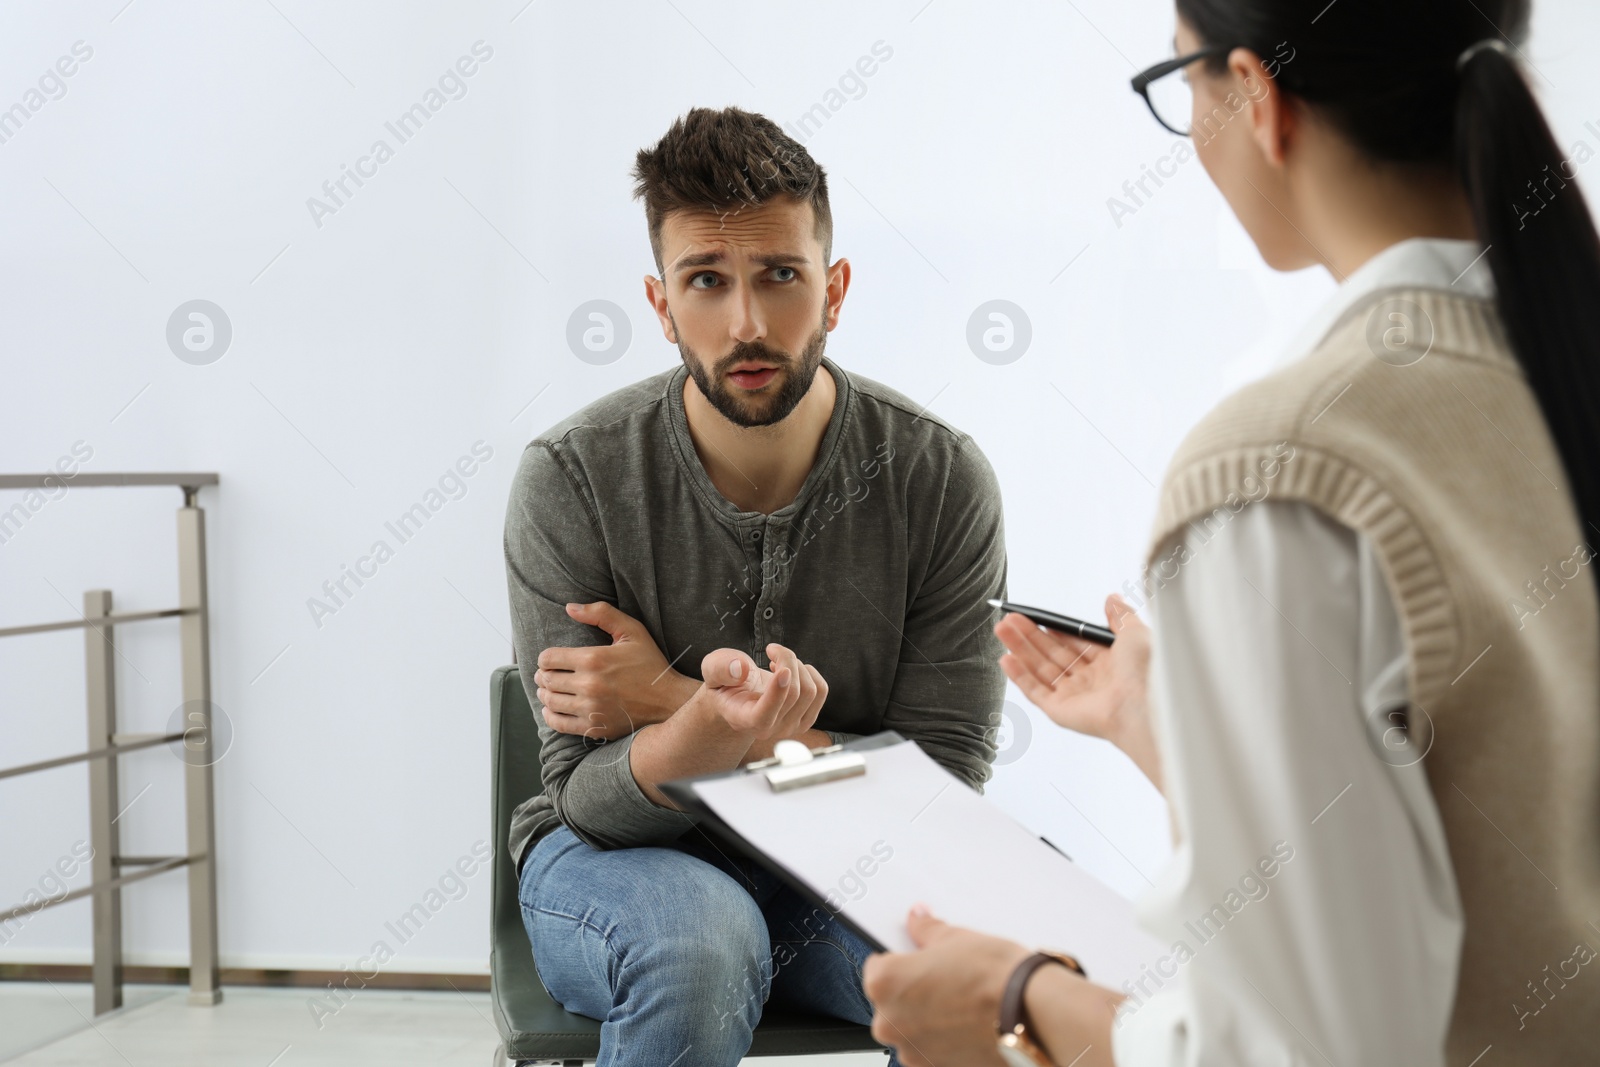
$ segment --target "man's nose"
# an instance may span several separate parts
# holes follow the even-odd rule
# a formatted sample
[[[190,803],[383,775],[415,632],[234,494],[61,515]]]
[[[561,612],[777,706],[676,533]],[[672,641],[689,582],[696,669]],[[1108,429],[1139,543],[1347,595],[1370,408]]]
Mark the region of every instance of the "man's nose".
[[[750,286],[742,286],[734,301],[733,318],[730,324],[730,334],[736,342],[746,343],[765,338],[765,318],[759,303]]]

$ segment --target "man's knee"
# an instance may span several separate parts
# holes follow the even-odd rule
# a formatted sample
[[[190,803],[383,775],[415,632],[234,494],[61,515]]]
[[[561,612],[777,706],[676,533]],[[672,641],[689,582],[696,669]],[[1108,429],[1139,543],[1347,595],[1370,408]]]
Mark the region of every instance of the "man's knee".
[[[701,1017],[700,1027],[719,1031],[753,1029],[770,994],[773,975],[772,951],[764,917],[746,893],[738,906],[711,907],[699,906],[677,912],[677,922],[647,947],[639,971],[658,983],[663,978],[674,991],[674,1000]]]
[[[755,995],[757,1004],[764,1002],[771,978],[771,947],[765,919],[756,903],[735,881],[708,867],[721,882],[680,887],[662,885],[653,887],[649,906],[636,916],[636,926],[628,938],[639,964],[671,968],[677,980],[701,992],[738,988]]]
[[[759,1019],[773,980],[771,945],[764,916],[749,894],[733,880],[707,865],[706,871],[717,878],[696,877],[679,883],[647,885],[634,901],[635,909],[617,916],[607,938],[618,955],[612,993],[616,1007],[628,1016],[643,1017],[658,1012],[675,1015],[678,1036],[705,1049],[727,1046],[741,1048]]]
[[[578,844],[542,871],[538,885],[526,885],[523,898],[525,921],[531,911],[542,912],[546,920],[559,916],[584,927],[606,946],[614,993],[629,979],[653,989],[659,981],[702,1004],[718,1003],[718,1011],[736,1011],[736,1006],[751,1001],[756,1009],[766,1000],[772,977],[771,948],[764,916],[747,891],[730,876],[707,863],[672,849],[646,848],[601,852]],[[545,954],[550,936],[572,936],[577,932],[558,923],[534,922],[530,931],[537,957]]]

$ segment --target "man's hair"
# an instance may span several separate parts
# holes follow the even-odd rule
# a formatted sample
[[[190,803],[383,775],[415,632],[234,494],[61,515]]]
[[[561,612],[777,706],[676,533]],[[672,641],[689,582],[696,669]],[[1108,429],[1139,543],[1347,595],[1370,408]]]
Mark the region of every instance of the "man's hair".
[[[678,119],[654,147],[638,151],[634,171],[634,198],[644,200],[649,236],[658,271],[664,268],[660,236],[665,215],[674,210],[699,209],[729,212],[760,206],[782,197],[810,203],[815,217],[815,235],[824,249],[824,264],[831,258],[832,223],[825,172],[798,142],[767,118],[732,106],[718,110],[697,107]]]

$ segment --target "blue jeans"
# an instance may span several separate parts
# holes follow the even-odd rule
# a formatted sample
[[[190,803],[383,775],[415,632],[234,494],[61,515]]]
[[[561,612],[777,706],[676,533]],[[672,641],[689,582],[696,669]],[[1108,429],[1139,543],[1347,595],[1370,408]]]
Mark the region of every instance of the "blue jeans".
[[[570,1011],[602,1021],[599,1067],[735,1067],[747,1051],[765,1002],[869,1025],[873,1011],[861,988],[861,968],[871,947],[840,924],[827,909],[809,903],[769,872],[693,829],[672,845],[603,851],[590,848],[563,825],[541,839],[526,857],[520,878],[519,902],[541,980],[552,997]]]

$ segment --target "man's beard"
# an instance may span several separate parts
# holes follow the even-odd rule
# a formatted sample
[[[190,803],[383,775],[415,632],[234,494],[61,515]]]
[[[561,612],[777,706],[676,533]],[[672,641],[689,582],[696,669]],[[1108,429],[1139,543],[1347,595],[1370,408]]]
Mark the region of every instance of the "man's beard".
[[[741,427],[756,427],[776,424],[785,419],[809,392],[821,362],[828,331],[824,323],[808,341],[805,350],[798,359],[757,342],[740,343],[710,371],[687,345],[680,341],[680,353],[700,392],[723,417]],[[747,360],[776,366],[780,384],[776,393],[764,399],[733,386],[725,385],[728,371]]]

